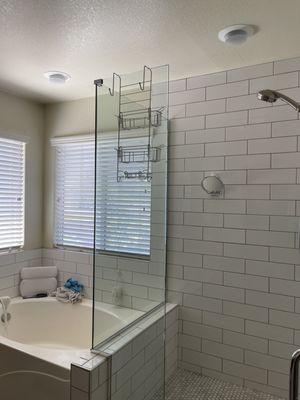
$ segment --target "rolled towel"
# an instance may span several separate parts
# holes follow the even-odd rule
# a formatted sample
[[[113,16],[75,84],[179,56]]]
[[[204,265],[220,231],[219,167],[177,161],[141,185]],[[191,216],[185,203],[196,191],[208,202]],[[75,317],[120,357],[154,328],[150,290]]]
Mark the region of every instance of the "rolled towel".
[[[82,297],[81,293],[73,291],[73,290],[63,287],[58,287],[57,290],[54,291],[50,293],[50,296],[55,297],[56,297],[57,300],[64,303],[70,303],[74,304],[82,301]]]
[[[29,298],[34,297],[39,294],[47,294],[56,290],[57,286],[57,279],[53,277],[48,278],[28,279],[21,280],[20,287],[21,296],[24,298]]]
[[[56,278],[58,273],[57,268],[56,266],[42,266],[40,267],[26,267],[22,268],[21,273],[21,279],[29,279],[48,278]]]

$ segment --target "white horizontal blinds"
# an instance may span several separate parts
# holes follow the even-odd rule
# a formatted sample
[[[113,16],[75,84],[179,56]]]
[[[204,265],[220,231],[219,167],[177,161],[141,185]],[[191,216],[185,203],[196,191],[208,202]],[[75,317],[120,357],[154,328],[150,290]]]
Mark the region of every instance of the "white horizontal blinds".
[[[144,255],[150,255],[150,220],[151,198],[151,183],[146,181],[134,179],[117,182],[117,139],[108,134],[98,138],[97,159],[97,195],[96,246],[98,250]],[[74,138],[55,142],[56,150],[56,196],[55,219],[55,236],[54,241],[56,245],[86,248],[92,248],[94,243],[94,141]],[[127,141],[130,146],[146,144],[147,138],[129,139],[121,143],[125,146]],[[140,169],[140,164],[123,164],[122,168],[130,173]]]
[[[25,163],[25,144],[24,142],[0,138],[0,249],[5,249],[21,247],[24,243],[24,207]]]
[[[56,147],[56,195],[55,218],[55,236],[54,241],[56,245],[86,248],[92,248],[94,241],[94,158],[94,141],[88,138],[87,140],[82,140],[64,141],[55,143]]]
[[[121,182],[117,182],[117,138],[108,137],[103,134],[103,136],[98,136],[97,153],[97,206],[96,243],[97,249],[109,251],[142,255],[150,255],[150,222],[151,200],[151,182],[135,179],[122,180]],[[147,144],[147,138],[142,138],[122,140],[122,146],[131,146]],[[145,164],[133,163],[128,164],[121,164],[121,169],[125,171],[132,172],[145,168]]]

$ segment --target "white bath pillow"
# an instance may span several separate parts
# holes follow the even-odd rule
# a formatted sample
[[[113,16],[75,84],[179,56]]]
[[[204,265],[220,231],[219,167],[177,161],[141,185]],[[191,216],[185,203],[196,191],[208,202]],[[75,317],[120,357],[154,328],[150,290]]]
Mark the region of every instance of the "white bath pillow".
[[[56,266],[42,266],[40,267],[26,267],[22,268],[21,273],[21,279],[28,279],[47,278],[56,278],[58,273],[57,268]]]
[[[57,279],[53,277],[49,278],[27,279],[22,280],[20,284],[20,288],[21,296],[24,298],[29,298],[34,297],[39,294],[47,294],[57,289]]]

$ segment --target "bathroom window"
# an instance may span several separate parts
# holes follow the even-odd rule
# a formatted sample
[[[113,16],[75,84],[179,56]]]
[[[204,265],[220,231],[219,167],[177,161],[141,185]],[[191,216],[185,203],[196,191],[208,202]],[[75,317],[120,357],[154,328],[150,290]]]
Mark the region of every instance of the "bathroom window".
[[[94,145],[93,139],[79,138],[76,139],[72,138],[63,138],[54,140],[53,143],[56,147],[55,186],[55,217],[54,244],[57,246],[87,248],[93,248],[94,238]]]
[[[0,178],[0,250],[8,250],[24,246],[24,217],[25,175],[25,143],[20,141],[0,138],[0,169],[1,173]]]
[[[102,136],[98,135],[97,164],[97,232],[96,243],[97,249],[108,252],[116,252],[139,256],[150,256],[150,227],[151,205],[151,182],[140,179],[123,179],[117,182],[117,154],[116,150],[118,146],[116,137],[103,134]],[[148,137],[141,137],[137,138],[129,138],[121,141],[123,146],[134,146],[143,144],[147,144]],[[124,163],[119,167],[124,171],[131,172],[135,172],[143,167],[143,164],[135,163]]]
[[[98,139],[97,176],[97,212],[96,216],[97,222],[96,248],[99,252],[122,253],[147,257],[150,253],[150,219],[151,197],[151,182],[134,179],[117,182],[117,141],[115,135],[104,135]],[[58,246],[92,249],[94,244],[94,173],[95,167],[94,163],[95,151],[93,138],[72,138],[53,139],[53,143],[56,147],[55,221],[54,244]],[[131,139],[130,144],[134,144]]]

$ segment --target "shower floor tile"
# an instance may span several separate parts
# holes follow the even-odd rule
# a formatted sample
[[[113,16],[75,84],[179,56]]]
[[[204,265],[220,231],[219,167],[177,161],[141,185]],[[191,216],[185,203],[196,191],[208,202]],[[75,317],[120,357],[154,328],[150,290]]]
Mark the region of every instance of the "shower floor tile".
[[[231,383],[200,375],[200,374],[181,369],[178,369],[168,380],[166,386],[166,400],[283,400],[270,394],[255,391],[251,389],[238,386]],[[152,400],[162,400],[162,395],[158,394]]]

